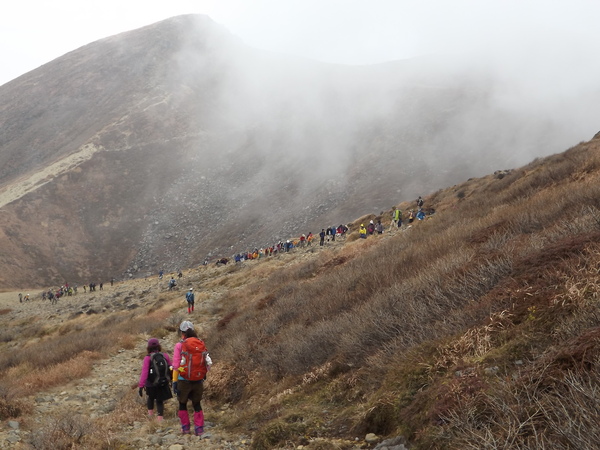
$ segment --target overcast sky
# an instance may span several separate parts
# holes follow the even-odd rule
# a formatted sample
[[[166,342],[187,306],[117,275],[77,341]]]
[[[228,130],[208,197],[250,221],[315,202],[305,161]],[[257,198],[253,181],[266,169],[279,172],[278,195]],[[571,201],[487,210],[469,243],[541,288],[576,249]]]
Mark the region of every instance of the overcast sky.
[[[177,15],[191,13],[206,14],[238,36],[249,46],[330,62],[350,64],[368,64],[429,54],[487,54],[494,65],[505,66],[507,61],[513,62],[509,70],[522,71],[525,63],[527,73],[541,76],[557,63],[590,72],[589,64],[598,57],[597,49],[600,44],[600,2],[595,0],[272,0],[21,0],[3,2],[0,20],[0,85],[70,51],[96,40],[153,23]],[[559,74],[558,83],[572,83],[570,76]]]

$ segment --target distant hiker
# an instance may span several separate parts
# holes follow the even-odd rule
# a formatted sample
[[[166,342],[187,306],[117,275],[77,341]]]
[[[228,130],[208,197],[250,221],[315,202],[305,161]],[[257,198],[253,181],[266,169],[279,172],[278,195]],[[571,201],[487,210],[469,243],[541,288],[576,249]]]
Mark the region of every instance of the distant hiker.
[[[183,276],[182,272],[180,270],[178,274],[178,279],[181,279]]]
[[[392,222],[390,225],[390,231],[395,224],[399,229],[401,227],[402,223],[402,212],[401,210],[394,207],[392,213]]]
[[[326,234],[325,229],[321,229],[323,230],[319,233],[320,239],[320,246],[323,246],[324,244]]]
[[[83,287],[84,293],[88,292],[86,290],[86,286],[84,283]]]
[[[359,237],[365,239],[367,238],[367,230],[364,225],[365,224],[361,224],[359,230]]]
[[[194,410],[193,419],[195,436],[201,436],[204,431],[204,416],[201,405],[206,375],[211,363],[204,342],[198,338],[193,325],[190,321],[184,321],[180,324],[181,340],[174,346],[173,369],[173,389],[177,397],[179,404],[178,414],[183,434],[190,434],[190,420],[187,408],[187,403],[190,399]]]
[[[172,277],[171,277],[168,284],[168,289],[171,290],[176,286],[176,282],[174,278]]]
[[[422,209],[418,209],[420,210],[416,213],[416,218],[421,221],[425,219],[425,214],[423,210]]]
[[[138,391],[141,398],[145,389],[147,396],[147,406],[149,419],[154,416],[154,403],[156,402],[157,421],[161,422],[163,420],[164,408],[164,401],[173,397],[171,391],[170,382],[172,378],[171,367],[172,369],[172,363],[171,359],[167,353],[163,353],[158,339],[150,338],[147,344],[147,354],[144,358],[140,377],[138,385]]]
[[[311,246],[313,241],[314,237],[312,233],[313,232],[309,232],[307,236],[307,246]]]
[[[19,302],[22,303],[23,301],[23,297],[22,293],[20,293],[18,294],[19,300]]]
[[[111,286],[112,287],[114,283],[114,278],[111,278],[110,282]]]
[[[162,280],[164,272],[162,271],[164,270],[160,270],[159,273],[159,279]]]
[[[27,302],[28,302],[30,298],[29,294],[26,294],[24,298],[24,301]]]
[[[379,221],[375,224],[375,230],[378,234],[382,234],[384,230],[384,226],[381,224],[381,220],[377,220]]]
[[[411,224],[412,224],[415,218],[415,215],[414,210],[410,210],[408,219],[408,223]]]
[[[194,305],[195,299],[194,297],[193,288],[190,288],[188,292],[186,294],[186,300],[188,304],[188,313],[191,314],[194,310]]]
[[[419,196],[416,202],[418,208],[422,208],[422,207],[424,203],[424,201],[421,196]]]
[[[103,290],[103,283],[99,283],[99,290]]]
[[[375,230],[375,226],[373,220],[371,220],[367,227],[367,231],[369,235],[373,235]]]

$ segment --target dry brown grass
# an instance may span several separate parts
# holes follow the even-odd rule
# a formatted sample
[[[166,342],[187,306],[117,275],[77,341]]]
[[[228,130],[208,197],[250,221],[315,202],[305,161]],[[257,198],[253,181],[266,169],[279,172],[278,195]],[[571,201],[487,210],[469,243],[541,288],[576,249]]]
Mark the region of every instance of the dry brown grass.
[[[1,385],[17,396],[27,395],[86,376],[91,369],[92,362],[120,348],[134,348],[137,335],[155,330],[163,321],[163,313],[134,317],[130,314],[124,314],[125,320],[105,322],[90,328],[82,327],[79,320],[73,325],[66,324],[61,327],[59,333],[53,334],[41,333],[45,336],[40,340],[24,343],[18,352],[6,352],[0,355],[0,363],[3,368]]]
[[[203,284],[198,301],[214,304],[199,312],[218,315],[205,335],[214,360],[206,402],[231,404],[232,414],[222,425],[254,429],[254,449],[308,445],[304,437],[358,436],[367,432],[404,435],[415,448],[592,448],[598,437],[593,421],[597,415],[600,313],[600,153],[596,140],[499,176],[491,175],[425,196],[426,206],[437,210],[432,218],[384,235],[354,240],[352,231],[344,243],[240,264],[200,269],[194,282]],[[19,324],[23,332],[36,338],[17,351],[0,355],[3,381],[39,366],[48,374],[44,379],[28,374],[24,379],[30,393],[56,385],[65,372],[82,377],[94,358],[103,357],[118,348],[133,348],[141,336],[174,332],[183,318],[180,294],[166,294],[146,314],[116,313],[97,323],[97,318],[81,317],[47,330],[38,322]],[[64,445],[112,448],[118,427],[144,415],[129,391],[107,420],[107,435],[81,435],[59,416],[44,429]],[[3,407],[8,412],[24,393],[15,391]],[[9,342],[20,337],[1,330],[0,342]],[[414,201],[399,204],[403,212],[414,207]],[[367,222],[378,216],[366,215],[353,223]],[[315,448],[328,448],[326,443],[313,440]],[[389,221],[391,211],[383,211],[384,222]]]
[[[356,383],[356,388],[329,391],[335,402],[351,401],[342,392],[353,392],[372,397],[372,409],[358,416],[355,430],[379,429],[386,433],[402,431],[424,449],[442,435],[438,448],[460,448],[476,430],[457,427],[445,435],[446,425],[466,404],[466,415],[480,407],[480,398],[493,399],[498,391],[498,375],[506,376],[506,389],[515,391],[511,376],[519,373],[515,361],[536,361],[552,346],[558,346],[599,325],[598,295],[600,258],[597,247],[600,227],[599,143],[580,146],[505,174],[475,179],[425,198],[428,207],[436,207],[436,215],[424,222],[415,222],[409,230],[396,231],[391,238],[348,239],[342,251],[321,253],[318,259],[272,272],[263,284],[253,286],[246,301],[223,311],[224,321],[210,333],[212,347],[228,365],[245,374],[258,372],[275,384],[300,378],[313,380],[311,386]],[[525,448],[527,444],[544,444],[548,449],[553,439],[537,438],[513,441],[510,417],[501,412],[511,404],[507,398],[502,402],[485,401],[484,416],[496,415],[498,427],[507,420],[505,431],[490,427],[477,442],[484,447],[512,441]],[[231,382],[221,385],[215,398],[242,399],[257,386],[229,377]],[[358,372],[373,382],[391,384],[398,397],[370,389],[352,376]],[[413,351],[431,345],[417,369],[404,368],[407,361],[414,361]],[[517,396],[524,411],[532,405],[522,389]],[[393,370],[412,375],[392,381],[385,376]],[[273,422],[273,428],[264,427],[265,436],[287,428]],[[581,377],[560,389],[575,390],[585,377]],[[504,441],[484,441],[499,432]],[[559,418],[539,422],[549,427]],[[353,223],[366,222],[373,216],[364,216]],[[545,399],[544,407],[560,406]],[[414,204],[400,203],[405,212]]]

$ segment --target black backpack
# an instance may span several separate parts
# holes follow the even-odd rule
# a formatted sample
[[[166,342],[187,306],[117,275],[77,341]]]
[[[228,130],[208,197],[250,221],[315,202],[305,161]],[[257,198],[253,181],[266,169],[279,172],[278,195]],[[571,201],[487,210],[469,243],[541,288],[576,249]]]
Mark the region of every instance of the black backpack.
[[[170,378],[169,373],[170,372],[169,365],[166,359],[162,353],[156,352],[151,355],[150,365],[148,377],[148,381],[154,386],[168,386]]]

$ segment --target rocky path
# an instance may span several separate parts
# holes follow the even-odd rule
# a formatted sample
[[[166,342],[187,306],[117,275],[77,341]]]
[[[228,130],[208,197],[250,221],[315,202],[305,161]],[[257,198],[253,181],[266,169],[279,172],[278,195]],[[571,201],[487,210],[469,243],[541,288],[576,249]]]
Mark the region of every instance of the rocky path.
[[[250,436],[231,436],[219,428],[218,417],[228,406],[215,410],[203,401],[207,421],[203,438],[181,435],[175,398],[165,403],[165,420],[160,424],[146,417],[145,397],[140,399],[137,388],[132,390],[132,385],[137,385],[148,336],[137,340],[135,348],[118,350],[110,356],[95,363],[89,376],[35,395],[27,400],[33,407],[31,414],[7,421],[0,428],[0,448],[31,448],[31,442],[39,444],[40,424],[48,424],[48,418],[55,419],[67,415],[90,424],[97,429],[104,419],[116,424],[115,439],[137,449],[167,448],[173,450],[192,448],[219,449],[240,449],[249,446],[251,440]],[[13,309],[10,313],[3,315],[0,321],[13,322],[25,319],[33,314],[47,324],[60,323],[62,319],[84,314],[100,314],[111,311],[142,308],[153,303],[164,290],[156,281],[136,280],[119,284],[94,293],[79,294],[59,300],[58,305],[51,305],[48,301],[32,300],[27,303],[18,303],[18,292],[0,294],[0,308]],[[197,306],[197,312],[192,319],[201,326],[200,317],[211,317],[201,314],[211,303],[210,298]],[[134,410],[133,423],[128,416],[120,425],[119,416],[123,410]],[[166,349],[172,349],[173,336],[159,336]],[[52,445],[41,444],[43,448],[52,448]],[[42,429],[48,425],[41,425]]]
[[[219,418],[226,413],[228,405],[213,405],[203,402],[207,423],[202,438],[181,435],[179,421],[176,415],[177,405],[175,398],[165,403],[165,419],[161,424],[146,417],[145,398],[141,399],[132,385],[137,384],[148,335],[137,338],[134,348],[117,350],[107,358],[95,362],[90,375],[71,383],[41,392],[28,399],[33,408],[32,413],[4,423],[0,427],[0,449],[17,448],[31,448],[30,443],[40,439],[39,435],[50,419],[66,415],[78,418],[96,429],[106,420],[111,423],[115,440],[137,449],[158,449],[180,450],[194,448],[217,449],[241,449],[250,447],[251,436],[242,434],[232,436],[219,426]],[[83,293],[61,299],[57,305],[52,305],[47,301],[35,300],[19,305],[17,292],[0,293],[0,309],[11,310],[0,316],[0,325],[21,321],[33,315],[47,324],[60,323],[66,318],[128,310],[144,309],[150,306],[165,294],[166,279],[160,283],[155,278],[147,280],[141,279],[117,283],[114,287],[106,286],[103,291]],[[217,320],[210,312],[222,292],[217,289],[209,292],[204,291],[203,299],[198,303],[191,320],[201,327]],[[174,343],[174,336],[157,336],[170,353]],[[175,294],[183,299],[185,289],[182,281],[182,289]],[[182,299],[182,312],[185,316],[185,303]],[[188,284],[192,278],[191,274],[186,274]],[[34,448],[54,448],[50,445],[46,447],[38,445]],[[127,417],[122,416],[124,411],[128,413]],[[334,247],[342,246],[341,242]]]

